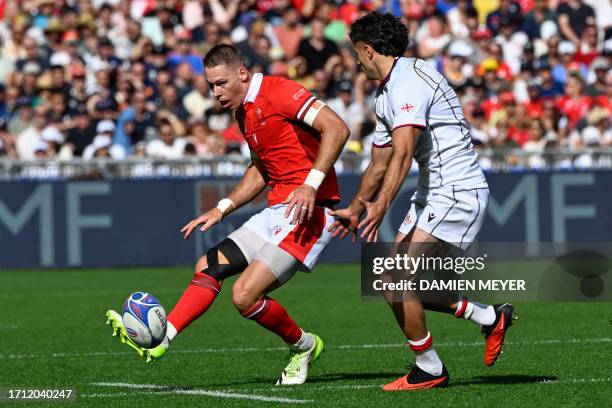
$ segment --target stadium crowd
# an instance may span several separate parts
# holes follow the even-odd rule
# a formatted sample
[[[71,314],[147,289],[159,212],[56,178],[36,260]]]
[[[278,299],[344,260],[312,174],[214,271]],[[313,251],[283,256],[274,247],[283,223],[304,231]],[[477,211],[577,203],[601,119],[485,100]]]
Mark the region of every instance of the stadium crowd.
[[[537,154],[556,147],[568,149],[612,147],[612,76],[612,7],[609,0],[392,0],[388,1],[240,0],[25,0],[0,3],[0,156],[23,160],[110,157],[148,156],[169,159],[196,156],[206,158],[248,153],[231,115],[215,102],[203,77],[202,56],[218,43],[232,43],[243,53],[250,70],[291,77],[324,100],[345,120],[353,133],[346,150],[359,154],[368,152],[376,118],[373,105],[377,84],[367,81],[357,65],[347,36],[349,24],[362,14],[375,10],[396,14],[408,27],[412,41],[405,55],[422,57],[443,73],[459,95],[476,146],[481,149],[512,147]],[[533,156],[531,166],[538,166],[541,157]]]

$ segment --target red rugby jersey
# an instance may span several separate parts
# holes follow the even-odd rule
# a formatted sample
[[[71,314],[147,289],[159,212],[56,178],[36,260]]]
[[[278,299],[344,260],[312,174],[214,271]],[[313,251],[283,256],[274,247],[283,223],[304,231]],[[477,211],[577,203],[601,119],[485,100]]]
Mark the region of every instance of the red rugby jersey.
[[[260,158],[267,173],[270,190],[268,197],[268,205],[272,206],[283,202],[294,189],[303,184],[311,169],[318,153],[321,135],[314,129],[302,122],[307,111],[317,99],[312,94],[300,85],[282,77],[253,74],[249,89],[242,106],[236,112],[236,119],[250,148]],[[334,169],[332,167],[318,190],[317,199],[335,202],[340,200],[337,179]]]

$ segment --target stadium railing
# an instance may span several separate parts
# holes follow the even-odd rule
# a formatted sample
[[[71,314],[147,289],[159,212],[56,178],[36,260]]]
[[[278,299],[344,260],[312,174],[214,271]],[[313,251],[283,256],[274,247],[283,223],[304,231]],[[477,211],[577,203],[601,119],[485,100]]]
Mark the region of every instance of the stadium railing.
[[[146,157],[132,157],[120,160],[98,158],[86,161],[80,159],[63,161],[51,159],[42,159],[34,161],[28,161],[0,158],[0,180],[47,179],[98,179],[181,178],[189,178],[219,176],[242,176],[251,160],[237,154],[214,158],[189,157],[176,160],[169,160]],[[518,149],[478,149],[479,164],[487,171],[512,172],[530,170],[541,170],[608,169],[612,168],[612,148],[588,148],[584,149],[557,149],[534,153]],[[361,173],[370,161],[368,157],[345,152],[336,165],[336,172],[341,173]],[[412,171],[417,169],[415,164]]]

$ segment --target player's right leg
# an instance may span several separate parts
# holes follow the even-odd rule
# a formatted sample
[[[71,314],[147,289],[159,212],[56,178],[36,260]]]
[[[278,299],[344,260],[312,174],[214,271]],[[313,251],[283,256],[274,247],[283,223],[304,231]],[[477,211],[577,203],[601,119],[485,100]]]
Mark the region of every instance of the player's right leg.
[[[223,280],[234,275],[241,273],[248,265],[248,261],[241,249],[232,239],[227,238],[216,246],[208,250],[206,255],[202,256],[196,264],[192,280],[175,306],[168,315],[166,336],[161,344],[154,348],[146,349],[138,346],[131,340],[124,329],[121,317],[117,312],[110,309],[107,313],[107,322],[113,329],[113,336],[118,336],[121,342],[136,350],[147,362],[159,360],[168,350],[173,339],[192,322],[205,313],[213,303],[220,291]]]
[[[412,199],[412,205],[396,237],[396,242],[411,242],[418,225],[419,229],[433,235],[445,243],[465,249],[474,241],[483,224],[488,202],[489,192],[487,188],[475,188],[466,190],[456,189],[450,190],[438,190],[436,194],[431,194],[425,199],[415,194]],[[484,358],[484,362],[487,367],[493,365],[501,353],[504,340],[507,331],[516,317],[513,306],[508,303],[493,305],[483,304],[463,297],[456,293],[448,292],[443,295],[439,293],[436,301],[422,302],[425,309],[449,314],[474,322],[479,326],[486,339]],[[428,219],[421,215],[427,207]]]

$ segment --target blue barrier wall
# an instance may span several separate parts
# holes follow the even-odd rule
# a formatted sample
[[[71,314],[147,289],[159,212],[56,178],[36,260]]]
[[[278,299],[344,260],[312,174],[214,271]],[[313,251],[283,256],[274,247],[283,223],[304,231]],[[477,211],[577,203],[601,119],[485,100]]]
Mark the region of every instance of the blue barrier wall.
[[[149,180],[0,182],[0,269],[11,268],[190,264],[209,246],[219,241],[265,205],[264,197],[231,215],[209,233],[199,233],[185,242],[178,230],[193,217],[212,206],[234,186],[236,179],[203,179],[199,180]],[[491,190],[487,218],[480,236],[480,241],[528,241],[612,241],[612,171],[519,173],[491,174],[487,176]],[[390,240],[404,217],[416,182],[416,177],[409,177],[381,227],[381,240]],[[335,240],[323,255],[322,260],[341,262],[359,260],[359,248],[346,241]],[[348,201],[357,188],[360,176],[341,176],[340,181],[342,196]]]

